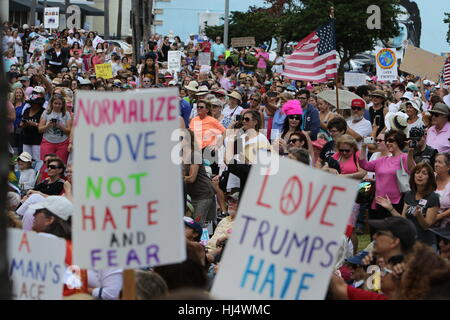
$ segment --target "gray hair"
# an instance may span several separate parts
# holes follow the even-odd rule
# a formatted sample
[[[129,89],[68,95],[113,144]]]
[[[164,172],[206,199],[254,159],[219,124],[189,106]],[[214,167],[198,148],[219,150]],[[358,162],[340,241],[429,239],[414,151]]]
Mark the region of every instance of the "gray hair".
[[[10,191],[10,192],[7,193],[7,198],[8,208],[11,210],[15,211],[19,204],[21,199],[19,194]]]

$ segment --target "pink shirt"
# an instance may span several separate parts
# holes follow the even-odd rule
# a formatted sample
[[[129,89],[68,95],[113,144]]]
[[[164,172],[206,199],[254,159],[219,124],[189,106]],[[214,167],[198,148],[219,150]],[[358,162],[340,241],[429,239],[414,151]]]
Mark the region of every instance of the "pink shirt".
[[[368,171],[376,173],[376,184],[375,196],[379,196],[386,197],[386,194],[393,204],[398,204],[401,199],[401,193],[398,187],[396,172],[397,170],[401,169],[400,162],[400,156],[403,162],[403,167],[406,172],[410,174],[407,163],[407,154],[403,153],[401,155],[393,157],[383,157],[373,161],[359,160],[360,167]],[[372,204],[372,209],[376,209],[375,199]]]
[[[352,174],[358,172],[358,168],[357,164],[359,157],[360,153],[358,150],[356,154],[357,155],[353,155],[348,159],[344,162],[340,162],[341,175],[342,174]],[[341,159],[341,154],[338,152],[331,157],[339,161],[340,157]]]
[[[267,65],[266,61],[263,58],[269,59],[269,53],[265,52],[259,52],[256,56],[256,58],[258,58],[257,68],[264,69],[266,69]]]
[[[435,126],[432,126],[432,127],[428,129],[427,135],[426,144],[433,148],[438,150],[438,152],[442,153],[446,152],[450,152],[450,143],[448,139],[450,138],[450,124],[447,122],[443,128],[439,132],[437,131]]]

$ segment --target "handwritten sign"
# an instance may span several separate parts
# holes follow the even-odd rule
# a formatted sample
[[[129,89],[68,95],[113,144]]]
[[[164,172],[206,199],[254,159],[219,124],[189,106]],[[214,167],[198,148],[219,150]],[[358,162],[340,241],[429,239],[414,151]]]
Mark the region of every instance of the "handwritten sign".
[[[44,47],[45,45],[48,41],[48,39],[42,36],[40,36],[35,40],[34,40],[30,43],[29,52],[30,53],[34,53],[35,50],[38,49],[42,51],[44,50]]]
[[[81,92],[77,95],[76,104],[77,112],[74,121],[74,168],[79,172],[74,178],[74,199],[75,211],[79,213],[73,218],[73,232],[74,264],[86,269],[119,268],[129,269],[181,262],[185,259],[185,241],[183,221],[183,202],[181,168],[171,159],[172,150],[177,142],[171,138],[179,126],[178,113],[178,94],[176,89],[152,89],[118,93]]]
[[[205,65],[210,66],[211,64],[211,53],[207,52],[209,53],[204,52],[200,52],[199,54],[198,65],[202,66]]]
[[[345,72],[344,77],[344,85],[347,87],[356,87],[367,84],[366,83],[366,74],[361,73],[357,73]]]
[[[12,283],[12,289],[13,299],[20,300],[61,300],[63,293],[65,266],[64,262],[66,250],[64,239],[44,235],[33,232],[27,232],[17,229],[8,229],[8,254],[9,272]]]
[[[327,173],[288,159],[280,158],[278,174],[271,175],[270,170],[255,165],[251,170],[230,238],[225,249],[221,265],[212,289],[212,294],[221,299],[274,299],[291,300],[324,299],[339,245],[339,239],[344,233],[356,195],[358,182]]]
[[[446,58],[416,47],[408,45],[406,49],[404,57],[400,66],[400,70],[432,81],[438,83],[440,79],[440,77]]]
[[[97,36],[96,36],[93,41],[93,46],[96,50],[98,44],[100,43],[104,43],[105,42],[101,37]]]
[[[49,7],[44,9],[44,27],[47,29],[57,29],[59,26],[59,7]]]
[[[99,64],[95,65],[95,70],[96,76],[97,78],[101,78],[108,79],[113,78],[112,65],[111,63],[106,63],[104,64]]]
[[[181,52],[179,51],[169,51],[168,54],[168,70],[171,71],[177,72],[181,70]]]
[[[233,48],[245,47],[250,46],[252,47],[255,46],[256,42],[254,37],[239,37],[235,38],[231,38],[231,44]]]
[[[378,49],[375,56],[376,61],[377,77],[379,81],[393,81],[397,80],[398,76],[398,72],[397,57],[395,53],[392,49],[386,48]]]

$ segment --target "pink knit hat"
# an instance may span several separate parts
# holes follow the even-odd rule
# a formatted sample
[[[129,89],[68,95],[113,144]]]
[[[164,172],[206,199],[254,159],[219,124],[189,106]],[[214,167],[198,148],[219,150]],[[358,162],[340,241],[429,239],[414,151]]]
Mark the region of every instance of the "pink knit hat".
[[[290,100],[283,104],[282,108],[282,112],[286,115],[301,115],[304,113],[303,112],[300,101],[298,100]]]

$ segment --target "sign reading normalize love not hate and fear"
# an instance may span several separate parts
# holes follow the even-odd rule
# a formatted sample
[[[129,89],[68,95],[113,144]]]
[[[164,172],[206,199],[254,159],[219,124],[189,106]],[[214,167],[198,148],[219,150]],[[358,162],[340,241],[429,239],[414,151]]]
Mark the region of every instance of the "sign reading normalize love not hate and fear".
[[[64,282],[66,245],[64,239],[58,238],[52,235],[40,234],[33,232],[27,232],[17,229],[8,229],[8,250],[9,276],[12,281],[12,291],[13,299],[20,300],[57,300],[62,299]]]
[[[171,141],[172,134],[179,126],[178,114],[179,102],[176,89],[151,89],[121,93],[81,92],[77,93],[74,126],[74,193],[75,214],[73,218],[73,232],[74,264],[90,269],[117,268],[129,269],[181,262],[185,259],[185,245],[183,221],[183,204],[181,170],[171,159],[172,150],[177,141]]]
[[[358,181],[332,175],[291,160],[281,158],[278,172],[273,175],[267,175],[268,170],[254,165],[250,172],[230,238],[226,246],[221,264],[212,289],[212,294],[221,299],[283,299],[288,300],[323,299],[327,290],[339,245],[351,212],[357,190]]]

